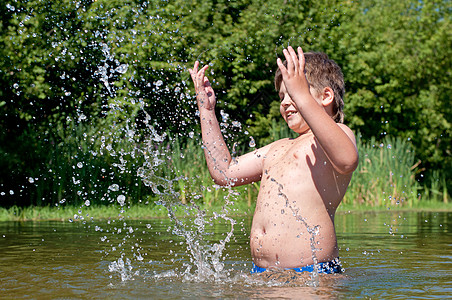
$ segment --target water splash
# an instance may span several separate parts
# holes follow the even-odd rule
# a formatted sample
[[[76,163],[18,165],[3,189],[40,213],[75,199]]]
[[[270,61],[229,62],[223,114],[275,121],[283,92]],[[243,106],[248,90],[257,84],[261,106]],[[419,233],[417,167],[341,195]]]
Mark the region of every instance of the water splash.
[[[117,273],[120,275],[121,281],[125,281],[130,280],[135,276],[139,274],[137,271],[133,272],[133,268],[130,259],[121,257],[109,264],[108,268],[109,272],[113,273]]]
[[[208,217],[193,201],[183,205],[179,203],[185,191],[176,188],[180,182],[191,182],[189,177],[178,174],[171,166],[175,163],[169,159],[173,153],[178,150],[176,146],[165,149],[166,144],[171,145],[172,139],[167,133],[167,128],[161,126],[157,119],[151,117],[148,112],[154,108],[153,102],[164,101],[170,96],[177,100],[172,108],[162,114],[162,119],[169,119],[183,131],[187,128],[188,136],[195,140],[196,136],[192,129],[198,123],[188,116],[195,105],[186,80],[179,77],[173,78],[161,70],[172,68],[174,72],[186,72],[185,67],[178,57],[156,53],[148,59],[149,68],[141,70],[136,58],[121,54],[121,46],[137,46],[137,51],[159,45],[148,43],[156,36],[160,42],[166,20],[155,12],[137,22],[148,21],[156,24],[151,32],[143,32],[134,28],[126,28],[131,35],[121,34],[121,28],[128,26],[117,12],[119,8],[93,2],[85,4],[77,1],[69,3],[70,17],[59,16],[47,22],[54,27],[47,37],[31,32],[32,28],[24,28],[27,21],[38,17],[39,9],[5,5],[10,12],[29,9],[25,17],[17,16],[20,26],[18,34],[31,39],[44,38],[51,47],[45,66],[72,62],[84,65],[84,74],[74,74],[70,67],[55,73],[56,82],[49,89],[58,90],[62,109],[75,108],[75,114],[67,115],[59,133],[63,138],[61,144],[76,145],[75,149],[69,149],[71,166],[69,172],[49,169],[49,173],[56,178],[68,176],[72,184],[70,192],[61,186],[56,204],[63,206],[77,198],[81,206],[68,222],[80,221],[90,226],[88,222],[93,220],[85,211],[95,203],[94,198],[117,208],[117,221],[108,221],[113,228],[105,229],[105,235],[101,239],[101,243],[108,243],[112,234],[124,237],[119,245],[110,245],[110,249],[104,252],[104,256],[111,260],[109,271],[120,275],[122,281],[134,279],[137,266],[144,263],[140,241],[134,240],[134,229],[127,224],[127,211],[135,201],[149,203],[149,199],[139,199],[129,190],[127,185],[142,185],[160,199],[156,203],[166,209],[175,224],[173,231],[175,235],[183,237],[187,245],[187,255],[191,256],[190,264],[185,266],[184,276],[189,280],[217,279],[224,278],[223,251],[233,235],[235,221],[226,215],[236,193],[229,189],[223,212]],[[230,225],[230,230],[222,240],[213,244],[206,240],[205,225],[218,220],[226,222]],[[227,112],[222,111],[222,131],[230,137],[231,129],[241,132],[242,124],[232,119]],[[194,213],[193,226],[188,220],[177,217],[174,211],[178,206]],[[130,8],[131,21],[144,16],[143,9],[148,3]],[[72,87],[85,80],[85,76],[95,80],[88,90],[80,92]],[[17,81],[11,88],[19,95],[27,84]],[[35,184],[41,176],[31,174],[27,177],[29,184]],[[104,22],[115,22],[114,30],[109,31],[103,26]],[[83,20],[86,16],[92,17],[88,21],[99,28],[86,27]],[[204,195],[191,193],[191,199],[197,199]],[[74,20],[74,26],[68,29],[64,26]],[[108,161],[108,165],[95,163],[103,159]],[[205,187],[206,191],[215,191],[215,187]],[[92,115],[90,108],[100,106]],[[170,32],[172,38],[180,32]],[[96,224],[95,230],[104,230]],[[130,178],[129,183],[120,177]],[[16,193],[10,189],[11,196]],[[151,99],[144,99],[151,94]]]
[[[224,214],[215,214],[213,218],[207,219],[204,211],[197,209],[197,213],[193,223],[196,227],[190,230],[187,225],[182,222],[175,216],[173,207],[167,206],[170,218],[175,222],[173,233],[184,238],[187,248],[188,253],[190,253],[190,260],[191,264],[185,265],[185,270],[182,275],[186,280],[195,281],[202,281],[211,280],[216,281],[225,279],[228,276],[224,269],[224,263],[220,261],[226,245],[230,240],[233,234],[236,221]],[[205,233],[206,220],[210,222],[220,218],[230,223],[230,229],[225,238],[217,243],[211,244],[205,241]]]

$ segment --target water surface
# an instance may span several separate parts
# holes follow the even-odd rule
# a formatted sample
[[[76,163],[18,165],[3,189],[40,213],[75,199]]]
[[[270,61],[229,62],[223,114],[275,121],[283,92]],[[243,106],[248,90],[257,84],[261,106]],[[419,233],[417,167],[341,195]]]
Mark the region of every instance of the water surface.
[[[301,276],[293,281],[291,273],[274,274],[268,279],[248,274],[251,266],[248,236],[251,218],[237,219],[232,240],[227,244],[221,258],[225,269],[218,278],[200,278],[183,238],[172,233],[174,224],[167,220],[116,221],[64,222],[0,222],[0,294],[6,298],[114,298],[118,299],[157,298],[161,299],[178,298],[348,298],[404,299],[409,298],[448,298],[452,293],[452,212],[389,212],[382,213],[341,213],[336,216],[336,227],[341,258],[345,269],[345,276],[322,276],[317,284],[308,276]],[[207,245],[223,240],[231,225],[219,222],[207,227],[203,242]],[[184,275],[187,266],[191,266],[190,276]]]

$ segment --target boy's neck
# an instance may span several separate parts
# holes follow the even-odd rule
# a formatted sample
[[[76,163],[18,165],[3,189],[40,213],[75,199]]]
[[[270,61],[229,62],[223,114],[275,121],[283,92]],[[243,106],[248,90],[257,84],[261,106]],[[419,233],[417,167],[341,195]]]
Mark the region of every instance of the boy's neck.
[[[298,134],[300,135],[296,138],[304,136],[313,132],[312,131],[309,127],[308,129],[301,133]]]

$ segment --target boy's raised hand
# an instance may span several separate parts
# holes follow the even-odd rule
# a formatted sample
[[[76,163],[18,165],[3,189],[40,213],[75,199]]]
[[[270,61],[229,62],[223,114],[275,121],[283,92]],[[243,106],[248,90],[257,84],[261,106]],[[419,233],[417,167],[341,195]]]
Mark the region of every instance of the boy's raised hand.
[[[204,108],[208,110],[214,110],[216,102],[214,91],[208,79],[204,72],[208,69],[208,65],[205,66],[198,71],[199,63],[197,60],[194,65],[193,69],[189,69],[189,72],[193,81],[195,88],[196,96],[198,103],[198,108]]]
[[[283,81],[289,94],[292,98],[296,95],[300,93],[307,92],[309,93],[309,84],[304,73],[305,61],[304,55],[301,47],[298,47],[298,56],[294,49],[289,45],[288,49],[284,49],[283,53],[287,62],[287,66],[286,68],[280,58],[277,59],[277,64],[282,74]]]

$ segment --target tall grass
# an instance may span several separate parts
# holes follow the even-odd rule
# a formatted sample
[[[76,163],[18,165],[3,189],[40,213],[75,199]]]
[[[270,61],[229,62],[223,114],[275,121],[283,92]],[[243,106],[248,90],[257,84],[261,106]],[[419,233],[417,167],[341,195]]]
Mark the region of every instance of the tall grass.
[[[71,205],[79,206],[85,209],[91,205],[111,205],[117,203],[118,196],[124,195],[126,205],[144,203],[151,204],[163,198],[170,201],[186,204],[190,202],[205,207],[216,206],[218,203],[236,199],[239,195],[244,195],[249,207],[257,194],[258,185],[233,189],[214,185],[207,168],[199,137],[181,139],[167,135],[165,139],[154,140],[148,136],[128,138],[117,133],[99,132],[91,127],[79,124],[65,130],[66,134],[61,134],[61,141],[46,153],[46,165],[44,169],[36,169],[30,176],[34,182],[30,187],[33,200],[31,204],[36,206]]]
[[[41,206],[69,204],[86,208],[91,205],[111,205],[117,202],[118,196],[124,195],[126,205],[145,203],[151,204],[161,199],[162,195],[174,202],[187,203],[191,202],[204,207],[215,207],[231,201],[246,203],[246,207],[250,207],[258,196],[259,183],[230,189],[214,185],[207,168],[199,136],[181,138],[168,136],[163,140],[154,141],[144,136],[139,139],[131,139],[126,136],[111,135],[79,124],[61,137],[61,141],[47,155],[46,169],[36,170],[30,177],[36,179],[33,184],[33,205]],[[446,178],[440,170],[434,172],[433,180],[422,185],[416,179],[417,164],[414,151],[408,142],[397,138],[387,137],[380,142],[375,139],[368,141],[357,140],[360,162],[355,172],[343,202],[347,205],[360,205],[376,207],[388,205],[415,206],[421,201],[439,201],[447,203],[450,197],[447,189]],[[294,137],[293,133],[283,124],[273,122],[270,132],[271,138],[275,140],[286,137]]]
[[[53,146],[43,150],[45,166],[30,171],[30,177],[31,205],[43,206],[66,203],[66,201],[73,205],[82,205],[86,203],[95,204],[114,202],[118,194],[122,193],[133,199],[141,199],[147,197],[147,193],[143,188],[142,183],[136,175],[137,165],[141,159],[134,160],[132,157],[136,151],[135,144],[122,138],[115,139],[105,133],[98,131],[94,127],[82,124],[78,124],[59,130],[60,138],[56,138]],[[118,184],[119,191],[112,191],[109,187],[113,184]]]
[[[421,197],[425,199],[431,199],[437,201],[441,201],[444,203],[449,203],[450,196],[449,192],[447,188],[446,176],[444,172],[440,172],[440,170],[434,170],[428,182],[424,184],[421,192]]]
[[[252,212],[259,189],[259,183],[235,188],[221,187],[213,183],[207,168],[199,137],[182,140],[177,137],[168,137],[164,142],[152,143],[145,146],[121,142],[114,147],[123,159],[122,165],[118,166],[119,156],[103,155],[88,142],[78,140],[73,136],[74,142],[79,143],[79,147],[69,148],[70,144],[57,149],[65,149],[66,153],[60,152],[49,153],[51,174],[36,182],[36,196],[45,199],[45,195],[53,191],[61,199],[68,199],[65,203],[58,202],[50,204],[43,200],[39,206],[0,208],[0,220],[38,220],[42,219],[81,220],[128,217],[133,218],[166,217],[168,213],[164,207],[154,203],[162,198],[162,188],[168,188],[171,202],[183,204],[192,203],[211,212],[221,212],[225,203],[234,202],[234,206],[228,210],[231,215]],[[415,159],[415,155],[409,143],[400,139],[387,137],[380,142],[375,139],[363,142],[358,135],[357,144],[360,157],[360,161],[341,206],[351,209],[372,207],[377,209],[389,206],[402,208],[450,208],[446,179],[439,169],[434,172],[433,180],[422,185],[415,178],[418,163]],[[158,152],[162,162],[148,170],[153,175],[144,179],[136,174],[157,153],[151,151]],[[276,139],[292,136],[288,130],[273,123],[271,135]],[[122,206],[115,200],[119,194],[127,195],[127,202]],[[158,190],[144,184],[146,180],[152,180]],[[176,212],[184,216],[186,208],[182,205]],[[114,191],[109,188],[113,184],[118,184],[119,188]],[[84,162],[81,168],[76,165],[80,162]],[[85,132],[81,130],[79,134],[83,137]],[[85,205],[88,198],[92,204]]]
[[[380,207],[391,205],[418,207],[422,206],[420,202],[439,202],[448,203],[450,197],[447,187],[445,173],[440,170],[434,170],[430,181],[420,184],[415,177],[420,162],[416,160],[413,148],[408,141],[404,141],[399,138],[386,137],[380,142],[373,138],[368,141],[363,141],[357,133],[357,144],[360,160],[344,199],[343,203],[348,206],[363,206]],[[295,136],[285,125],[273,121],[270,136],[275,139]]]
[[[256,184],[238,187],[232,189],[229,187],[222,187],[214,183],[207,168],[204,153],[199,139],[188,139],[183,145],[177,137],[172,140],[172,149],[174,149],[170,154],[170,162],[169,169],[174,170],[174,173],[178,179],[176,189],[179,193],[181,203],[194,202],[207,207],[218,205],[218,202],[223,203],[232,200],[246,200],[248,207],[251,206],[251,201],[257,197],[259,186]]]
[[[385,137],[381,143],[372,138],[369,142],[363,143],[358,137],[358,148],[360,159],[358,167],[353,176],[353,178],[343,202],[346,204],[364,204],[370,206],[383,206],[388,204],[395,205],[405,205],[412,206],[415,202],[420,200],[419,193],[421,186],[415,179],[414,169],[416,168],[414,151],[408,143],[398,138]]]
[[[419,207],[421,201],[426,202],[442,202],[447,203],[449,197],[444,175],[438,170],[433,171],[433,180],[425,183],[421,185],[415,177],[420,161],[416,161],[414,150],[408,141],[404,141],[399,138],[385,137],[380,143],[374,138],[367,142],[363,142],[358,136],[358,149],[360,157],[359,165],[353,176],[352,180],[344,200],[344,204],[355,204],[370,206],[377,206],[396,205],[400,206]]]

